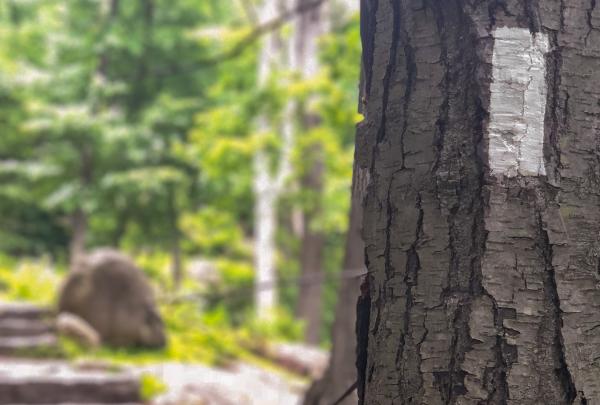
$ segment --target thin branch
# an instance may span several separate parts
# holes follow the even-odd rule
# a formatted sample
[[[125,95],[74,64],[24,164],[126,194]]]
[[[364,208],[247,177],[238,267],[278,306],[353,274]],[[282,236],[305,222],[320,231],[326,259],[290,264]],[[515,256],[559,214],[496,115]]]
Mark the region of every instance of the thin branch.
[[[258,17],[255,9],[253,5],[249,0],[238,0],[244,10],[245,13],[247,18],[252,24],[256,24],[258,20]]]
[[[289,287],[295,285],[309,285],[322,284],[334,281],[349,280],[357,280],[372,273],[365,268],[357,268],[355,269],[344,269],[339,273],[335,275],[327,275],[322,273],[312,272],[297,276],[281,278],[277,280],[271,280],[260,283],[250,287],[241,286],[232,288],[215,294],[216,298],[223,300],[229,300],[238,298],[247,292],[251,292],[257,289],[261,291],[275,289],[284,286]],[[157,297],[160,302],[170,304],[188,301],[195,301],[204,299],[209,293],[203,292],[194,292],[181,295]]]
[[[242,54],[245,50],[256,42],[263,35],[276,30],[280,28],[296,16],[312,10],[325,3],[328,0],[314,0],[283,12],[277,17],[262,24],[255,26],[248,34],[229,49],[219,54],[203,59],[197,60],[195,64],[188,69],[175,73],[167,71],[159,71],[155,72],[155,76],[173,76],[193,72],[196,68],[213,66],[228,60],[234,59]]]

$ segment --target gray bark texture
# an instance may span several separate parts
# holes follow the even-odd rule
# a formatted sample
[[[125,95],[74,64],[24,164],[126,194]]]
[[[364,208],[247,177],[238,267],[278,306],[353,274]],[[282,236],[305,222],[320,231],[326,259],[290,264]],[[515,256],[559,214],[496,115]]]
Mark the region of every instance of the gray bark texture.
[[[357,163],[371,178],[364,206],[364,236],[372,296],[365,404],[520,404],[600,404],[600,6],[592,0],[368,0],[363,12],[364,78],[363,100],[365,120],[359,125]],[[543,119],[543,170],[535,176],[513,175],[491,172],[488,149],[495,28],[521,28],[548,38],[549,50],[545,55],[546,107]]]

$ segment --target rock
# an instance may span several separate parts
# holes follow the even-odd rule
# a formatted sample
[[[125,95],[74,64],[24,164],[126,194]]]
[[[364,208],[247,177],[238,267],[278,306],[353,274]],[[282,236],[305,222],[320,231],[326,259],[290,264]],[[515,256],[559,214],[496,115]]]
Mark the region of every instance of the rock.
[[[56,321],[56,328],[59,334],[70,338],[87,347],[95,348],[101,345],[101,338],[98,332],[87,322],[83,318],[71,313],[64,312],[59,314]]]
[[[59,299],[59,312],[69,312],[82,318],[96,330],[104,343],[117,347],[130,347],[134,346],[156,348],[164,346],[166,342],[163,323],[157,310],[153,292],[143,272],[126,256],[117,251],[109,249],[101,249],[87,255],[76,263],[62,288]]]
[[[275,362],[284,368],[294,373],[310,377],[313,379],[318,379],[322,377],[327,367],[329,359],[329,353],[317,347],[298,343],[276,343],[255,350],[257,353]]]
[[[77,370],[65,363],[54,361],[31,361],[0,359],[0,404],[64,404],[121,403],[141,403],[139,378],[127,371],[112,373],[108,372],[88,371]]]
[[[52,312],[47,308],[33,304],[21,302],[15,303],[6,303],[2,302],[0,305],[0,355],[11,356],[27,356],[52,353],[58,350],[56,337],[49,318]]]
[[[16,356],[27,357],[33,354],[39,353],[50,352],[57,349],[57,340],[55,335],[50,333],[46,333],[35,336],[28,336],[6,337],[0,336],[0,355],[5,356]]]
[[[34,304],[23,302],[9,302],[11,303],[2,302],[0,305],[0,319],[22,319],[37,320],[44,319],[52,315],[52,313],[49,308],[42,307]]]
[[[152,400],[152,405],[178,405],[182,404],[205,405],[263,405],[298,404],[303,392],[306,388],[306,380],[291,381],[269,370],[265,370],[253,365],[238,363],[233,364],[227,369],[212,368],[197,364],[164,363],[151,365],[141,366],[137,369],[138,375],[148,374],[153,375],[159,379],[165,384],[167,391]]]
[[[4,319],[0,319],[0,336],[5,337],[35,336],[52,332],[52,328],[50,323],[43,320],[37,320],[12,318]]]

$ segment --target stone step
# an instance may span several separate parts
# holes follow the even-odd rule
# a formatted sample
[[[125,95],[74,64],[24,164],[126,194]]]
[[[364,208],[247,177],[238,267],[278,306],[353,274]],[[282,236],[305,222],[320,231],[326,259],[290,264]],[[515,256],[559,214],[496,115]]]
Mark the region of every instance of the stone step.
[[[47,318],[52,315],[51,309],[28,303],[0,303],[0,319],[22,319],[37,320]]]
[[[49,322],[41,320],[10,318],[6,318],[4,319],[0,319],[0,337],[18,337],[16,336],[24,337],[37,336],[53,332],[53,327]]]
[[[57,336],[51,333],[46,333],[35,336],[0,337],[0,355],[7,356],[22,355],[26,355],[31,352],[47,350],[57,347]]]
[[[12,361],[8,359],[0,359],[0,404],[86,404],[141,404],[139,379],[127,372],[114,372],[82,370],[71,367],[64,363],[56,362],[22,361]]]

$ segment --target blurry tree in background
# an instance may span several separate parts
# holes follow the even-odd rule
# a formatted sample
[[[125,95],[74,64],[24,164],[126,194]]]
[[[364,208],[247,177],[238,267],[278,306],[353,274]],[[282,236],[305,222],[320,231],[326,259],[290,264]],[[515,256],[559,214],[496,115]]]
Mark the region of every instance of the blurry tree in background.
[[[224,88],[222,83],[215,84],[213,108],[200,114],[193,132],[201,156],[200,160],[214,203],[225,208],[217,215],[238,218],[242,239],[230,246],[223,246],[222,251],[237,250],[236,260],[246,260],[248,252],[235,247],[245,246],[245,239],[253,229],[251,205],[242,203],[254,199],[248,193],[257,179],[252,177],[257,148],[268,157],[270,176],[276,171],[285,149],[282,141],[283,131],[262,132],[250,125],[261,111],[273,126],[281,129],[287,123],[286,131],[293,131],[294,143],[290,165],[291,172],[279,204],[271,203],[268,210],[276,210],[276,249],[272,252],[278,272],[259,283],[260,291],[278,295],[281,299],[279,307],[297,311],[299,300],[299,284],[323,284],[324,327],[318,326],[319,339],[329,339],[329,327],[333,321],[333,308],[336,298],[349,210],[349,196],[352,168],[354,124],[357,120],[356,107],[360,52],[360,44],[357,15],[343,3],[330,1],[327,12],[320,10],[322,22],[331,27],[330,33],[313,38],[316,55],[308,61],[316,71],[312,74],[300,74],[298,56],[290,58],[296,62],[290,66],[289,44],[299,41],[296,28],[302,13],[280,32],[281,46],[285,46],[286,53],[278,55],[278,69],[273,69],[266,85],[259,90],[260,85],[256,81],[245,88]],[[314,278],[301,276],[302,232],[297,232],[306,226],[321,236],[323,276]],[[322,192],[316,192],[304,186],[304,180],[315,162],[306,154],[315,144],[322,148]],[[320,205],[322,209],[311,220],[295,221],[295,213],[311,211]],[[303,119],[307,114],[320,117],[307,128]],[[240,75],[253,71],[239,67],[236,74],[232,74],[231,80],[239,80]],[[227,63],[244,67],[243,58]],[[300,3],[288,4],[288,10],[301,7]],[[260,194],[270,200],[273,194]],[[281,279],[274,284],[277,273]],[[277,293],[270,287],[279,287]],[[284,14],[280,11],[273,19]]]
[[[275,267],[276,252],[275,237],[277,222],[277,205],[291,171],[291,152],[294,145],[294,134],[292,110],[295,103],[291,100],[282,100],[283,109],[276,104],[269,103],[270,98],[264,97],[255,117],[258,145],[254,152],[253,160],[254,164],[254,238],[255,272],[255,302],[258,318],[266,320],[273,316],[277,302],[276,276]],[[291,40],[284,38],[282,30],[274,30],[267,33],[263,39],[258,57],[258,90],[268,95],[276,75],[291,69]],[[264,25],[275,19],[289,7],[290,0],[263,0],[259,10],[259,24]],[[274,144],[279,147],[279,151],[272,151]]]
[[[45,2],[9,3],[3,11],[12,18],[15,29],[3,31],[6,37],[3,82],[6,91],[23,97],[22,124],[13,129],[19,133],[3,152],[10,158],[3,161],[1,168],[6,175],[18,174],[10,183],[14,188],[13,198],[27,198],[34,191],[40,209],[59,221],[68,220],[71,237],[71,257],[76,256],[87,245],[110,244],[119,245],[126,236],[133,245],[156,245],[170,247],[173,257],[175,279],[180,278],[179,212],[194,196],[198,170],[196,162],[189,163],[177,155],[175,145],[186,141],[193,117],[201,105],[203,88],[215,78],[214,71],[192,72],[190,68],[206,47],[189,32],[203,20],[210,21],[226,10],[217,4],[199,6],[193,1],[179,1],[177,7],[169,7],[161,0],[127,1],[113,0],[109,2],[68,1],[69,5],[56,1]]]
[[[321,313],[322,309],[323,245],[324,236],[318,223],[322,214],[322,204],[324,165],[324,150],[319,135],[311,132],[319,126],[321,115],[317,108],[318,99],[311,90],[297,104],[298,130],[306,135],[300,147],[305,163],[301,169],[300,187],[307,195],[303,209],[300,255],[301,279],[297,310],[298,317],[305,322],[305,339],[307,343],[318,344],[320,340]],[[296,27],[297,32],[292,51],[296,69],[301,79],[305,81],[315,79],[319,73],[320,63],[318,56],[318,41],[325,34],[329,27],[326,3],[303,13],[298,17]],[[296,0],[299,7],[311,3],[310,0]]]

